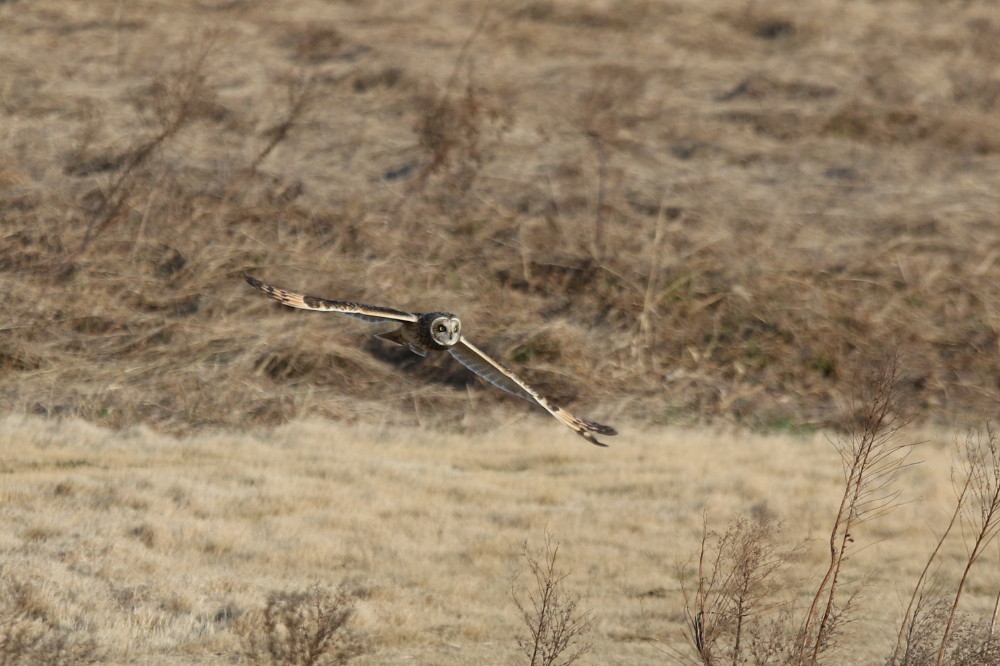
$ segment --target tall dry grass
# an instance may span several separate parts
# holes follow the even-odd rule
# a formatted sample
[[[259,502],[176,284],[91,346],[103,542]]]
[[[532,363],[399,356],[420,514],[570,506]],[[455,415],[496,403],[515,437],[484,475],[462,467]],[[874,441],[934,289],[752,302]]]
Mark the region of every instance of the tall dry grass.
[[[953,480],[956,492],[955,510],[915,585],[902,620],[890,664],[961,664],[990,663],[1000,660],[1000,638],[995,631],[1000,606],[1000,588],[996,593],[992,613],[986,618],[970,618],[959,613],[959,604],[975,566],[1000,533],[1000,451],[996,433],[988,422],[982,429],[969,433],[958,453],[959,461]],[[936,562],[941,548],[956,522],[960,523],[966,554],[964,566],[953,585],[953,595],[949,600],[949,586],[927,587],[926,574]]]
[[[402,24],[396,7],[299,1],[283,9],[252,3],[120,3],[107,1],[77,6],[47,1],[0,6],[5,28],[0,243],[0,394],[11,409],[50,415],[79,415],[117,428],[144,421],[174,432],[211,424],[275,424],[300,415],[465,427],[494,395],[450,363],[424,362],[372,342],[360,324],[297,316],[255,300],[235,278],[245,270],[315,293],[421,310],[443,307],[461,314],[471,337],[506,358],[541,389],[601,419],[655,422],[725,419],[763,428],[835,426],[835,405],[868,353],[899,346],[905,391],[918,405],[917,418],[965,423],[992,409],[997,399],[996,261],[997,165],[996,22],[987,1],[949,8],[919,2],[770,4],[561,3],[408,4]]]
[[[685,570],[681,569],[687,636],[699,664],[837,664],[855,639],[851,626],[863,621],[869,587],[863,575],[848,582],[848,571],[857,555],[869,546],[860,535],[870,521],[884,520],[899,507],[902,478],[915,443],[903,441],[906,417],[900,406],[898,359],[891,357],[874,364],[865,384],[859,385],[845,429],[852,433],[836,445],[843,466],[842,494],[835,511],[829,538],[829,560],[809,603],[800,605],[782,582],[796,552],[779,544],[780,524],[766,511],[736,517],[720,535],[704,527],[693,588],[685,584]],[[994,632],[1000,600],[1000,584],[990,591],[996,599],[990,614],[957,613],[973,567],[1000,531],[1000,461],[996,437],[988,423],[984,432],[970,433],[960,452],[959,468],[953,475],[956,494],[955,510],[919,574],[901,619],[895,644],[883,662],[890,664],[994,664],[1000,656],[1000,640]],[[963,517],[962,544],[966,554],[953,583],[932,568],[954,525]],[[954,586],[953,601],[948,602],[947,593]]]

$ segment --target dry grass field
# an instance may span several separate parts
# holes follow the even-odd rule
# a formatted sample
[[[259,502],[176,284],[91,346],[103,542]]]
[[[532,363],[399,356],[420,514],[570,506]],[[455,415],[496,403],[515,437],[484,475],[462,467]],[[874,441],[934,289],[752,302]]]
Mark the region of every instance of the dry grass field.
[[[13,410],[84,418],[116,427],[142,422],[175,431],[205,424],[273,424],[308,415],[364,421],[389,411],[402,423],[462,423],[469,375],[451,363],[423,363],[373,340],[354,322],[322,321],[266,303],[237,278],[242,271],[310,293],[422,311],[441,307],[460,314],[472,338],[505,357],[554,397],[573,401],[598,420],[669,423],[724,419],[764,428],[832,426],[856,368],[889,347],[898,347],[920,417],[963,426],[995,411],[1000,383],[997,311],[1000,183],[1000,27],[992,2],[743,2],[211,2],[1,2],[0,187],[3,239],[0,249],[0,394]]]
[[[685,621],[677,564],[697,557],[704,515],[718,534],[739,514],[774,518],[784,524],[778,543],[794,551],[779,586],[801,612],[824,575],[828,535],[845,484],[836,451],[825,442],[852,425],[843,415],[863,371],[888,354],[899,357],[898,395],[913,421],[900,440],[922,443],[895,486],[910,503],[854,532],[845,590],[868,576],[838,653],[874,663],[886,660],[913,584],[949,517],[951,444],[998,413],[1000,378],[1000,24],[994,1],[513,0],[509,1],[0,0],[0,402],[1,580],[10,619],[68,660],[179,663],[253,659],[240,639],[270,594],[344,582],[358,607],[351,623],[372,640],[358,663],[515,663],[518,618],[507,590],[522,542],[539,549],[547,527],[559,542],[568,585],[593,612],[592,663],[650,663],[697,657],[680,634]],[[243,272],[307,293],[419,311],[446,309],[461,315],[465,333],[574,413],[619,427],[608,451],[590,447],[535,408],[486,386],[449,358],[420,358],[375,339],[361,321],[282,309],[240,281]],[[986,618],[1000,583],[976,567],[961,609]],[[965,522],[939,559],[945,587],[954,586],[973,538]]]
[[[632,431],[628,445],[608,451],[582,447],[570,432],[555,438],[547,427],[511,425],[483,435],[455,435],[394,426],[344,426],[313,420],[260,432],[203,434],[176,439],[139,428],[114,433],[77,421],[52,422],[33,417],[6,417],[0,433],[3,577],[18,611],[56,626],[69,646],[92,640],[102,663],[231,663],[245,651],[240,623],[275,590],[303,590],[314,584],[346,584],[357,596],[354,625],[373,648],[357,664],[520,663],[514,637],[522,632],[510,594],[512,571],[526,574],[519,547],[540,548],[547,530],[560,542],[558,567],[568,575],[566,586],[592,614],[590,663],[695,663],[681,633],[684,604],[678,570],[692,571],[705,518],[721,529],[729,518],[743,512],[772,516],[784,523],[777,544],[801,547],[779,576],[784,592],[800,604],[824,570],[827,533],[843,485],[836,453],[823,437],[666,428]],[[861,586],[860,612],[832,663],[881,663],[890,652],[905,602],[954,501],[948,479],[952,441],[932,436],[919,448],[923,464],[905,471],[901,507],[855,534],[861,547],[847,569],[850,589]],[[1000,579],[993,554],[975,573],[963,611],[988,617]],[[966,555],[960,539],[949,545],[938,576],[951,589]]]

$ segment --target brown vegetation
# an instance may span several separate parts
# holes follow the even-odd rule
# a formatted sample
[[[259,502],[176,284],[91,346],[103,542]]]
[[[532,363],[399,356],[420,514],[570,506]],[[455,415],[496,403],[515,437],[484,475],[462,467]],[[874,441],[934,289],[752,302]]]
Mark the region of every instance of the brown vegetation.
[[[316,419],[256,433],[206,432],[173,439],[142,428],[109,431],[78,421],[8,416],[0,420],[0,578],[6,597],[0,608],[0,660],[171,664],[290,660],[320,645],[331,660],[348,659],[363,636],[369,651],[354,660],[359,664],[436,663],[527,663],[517,642],[534,626],[541,648],[560,645],[573,627],[592,627],[575,646],[591,648],[579,662],[654,664],[669,659],[717,663],[795,663],[798,631],[830,561],[828,532],[846,485],[836,452],[823,434],[759,434],[711,429],[657,428],[638,432],[610,458],[567,443],[558,447],[545,423],[510,425],[485,434],[453,433],[407,427],[346,426]],[[997,649],[988,623],[1000,589],[990,530],[979,530],[980,504],[966,493],[963,534],[934,545],[956,499],[947,484],[951,436],[924,431],[919,464],[906,468],[897,507],[890,515],[853,525],[838,583],[835,626],[819,663],[870,663],[894,655],[894,664],[933,664],[950,620],[945,660],[970,662]],[[517,548],[527,540],[534,562],[515,587],[526,617],[511,599],[511,572],[526,570]],[[692,629],[701,626],[698,654],[684,646],[686,590]],[[720,536],[702,537],[704,526],[746,513]],[[536,546],[544,534],[559,535],[558,567],[554,549]],[[675,564],[695,557],[701,547],[704,565],[676,570]],[[925,581],[907,611],[905,600],[917,580]],[[926,554],[934,551],[934,564],[922,579]],[[976,469],[996,473],[982,455]],[[986,454],[987,438],[970,439]]]
[[[272,664],[276,666],[319,666],[345,664],[365,651],[363,641],[352,628],[350,623],[355,611],[351,593],[343,586],[334,591],[314,583],[309,589],[293,592],[275,591],[268,595],[264,608],[241,622],[246,656],[251,663]]]
[[[556,565],[560,543],[546,530],[543,547],[536,552],[529,548],[526,540],[522,546],[521,555],[531,574],[526,583],[526,593],[519,589],[520,570],[513,571],[511,585],[511,596],[527,633],[517,639],[518,646],[530,666],[569,666],[591,651],[592,645],[585,637],[592,631],[591,612],[579,608],[579,599],[566,589],[566,578],[570,575],[559,570]]]
[[[313,293],[419,310],[441,307],[460,313],[472,338],[507,358],[543,389],[602,420],[652,422],[728,419],[766,428],[831,425],[854,372],[872,352],[899,347],[903,386],[922,419],[968,422],[996,406],[1000,377],[997,311],[1000,127],[995,14],[986,0],[954,7],[924,2],[714,3],[408,3],[404,12],[387,4],[298,1],[294,3],[1,3],[4,26],[0,195],[0,396],[12,408],[46,415],[76,415],[117,427],[143,422],[174,430],[209,424],[274,424],[301,415],[469,425],[469,374],[452,363],[419,360],[377,344],[358,323],[297,315],[257,300],[236,278],[244,270]]]
[[[0,395],[6,411],[40,417],[1,419],[0,663],[259,661],[317,663],[353,660],[370,632],[376,647],[361,663],[460,663],[516,659],[517,605],[504,615],[512,545],[551,529],[561,538],[560,563],[587,585],[588,616],[562,594],[553,549],[525,556],[540,595],[519,603],[532,648],[556,641],[538,599],[559,592],[567,629],[584,631],[597,662],[654,663],[668,654],[703,663],[798,663],[877,658],[908,665],[994,662],[998,580],[984,565],[1000,526],[996,431],[970,435],[951,498],[940,495],[943,434],[994,415],[1000,394],[1000,79],[1000,24],[992,1],[657,2],[645,0],[336,2],[9,0],[0,4]],[[320,296],[460,314],[467,334],[572,411],[627,427],[608,455],[586,450],[536,410],[539,431],[501,425],[528,410],[443,357],[423,359],[375,340],[361,322],[287,310],[257,297],[238,278],[243,271]],[[871,361],[896,353],[891,390],[933,441],[901,498],[892,483],[903,464],[894,405],[878,388],[858,419],[843,419],[840,409]],[[670,429],[677,422],[748,426],[775,436]],[[844,477],[816,434],[821,427],[838,430]],[[853,600],[859,590],[872,621],[845,634]],[[700,551],[699,564],[670,579],[670,564]],[[700,517],[743,515],[717,535]]]
[[[797,627],[795,599],[779,583],[791,557],[776,544],[779,530],[772,516],[762,512],[734,519],[722,535],[710,535],[706,524],[700,548],[695,591],[684,595],[688,637],[700,663],[809,665],[836,662],[851,639],[849,625],[858,621],[859,601],[866,598],[865,584],[855,580],[849,595],[843,591],[848,562],[869,545],[856,538],[868,522],[882,519],[899,507],[897,501],[903,491],[896,485],[913,445],[899,440],[906,419],[900,411],[897,359],[891,358],[875,366],[847,418],[852,434],[837,446],[843,466],[843,493],[835,514],[829,540],[829,563]],[[919,576],[900,623],[897,640],[885,664],[910,666],[995,663],[1000,656],[1000,639],[994,633],[1000,599],[1000,587],[990,618],[958,615],[959,604],[973,567],[1000,531],[1000,460],[996,437],[988,425],[985,434],[969,434],[962,452],[962,469],[954,476],[957,498],[955,511]],[[969,526],[963,546],[968,554],[955,584],[954,599],[949,608],[943,595],[951,584],[939,571],[931,588],[927,576],[955,522],[965,512]]]
[[[38,664],[49,664],[56,666],[97,662],[101,653],[93,638],[85,632],[62,626],[53,618],[51,599],[46,593],[38,588],[38,582],[19,580],[5,568],[0,570],[0,664],[11,666]]]

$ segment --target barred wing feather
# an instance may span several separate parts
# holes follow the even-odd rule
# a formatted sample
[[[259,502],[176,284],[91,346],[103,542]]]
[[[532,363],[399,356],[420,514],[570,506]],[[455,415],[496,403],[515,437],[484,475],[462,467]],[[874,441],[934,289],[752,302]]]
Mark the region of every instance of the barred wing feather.
[[[412,322],[417,322],[419,317],[415,314],[378,306],[342,301],[336,301],[292,292],[279,287],[262,282],[248,275],[243,275],[245,281],[266,295],[285,305],[299,309],[334,312],[347,315],[369,323],[383,323],[387,321]]]
[[[617,431],[612,427],[576,417],[544,397],[518,377],[510,370],[475,346],[462,336],[457,344],[449,348],[451,355],[463,365],[498,388],[538,404],[565,425],[590,442],[599,446],[607,446],[595,437],[593,433],[605,435],[616,435]]]

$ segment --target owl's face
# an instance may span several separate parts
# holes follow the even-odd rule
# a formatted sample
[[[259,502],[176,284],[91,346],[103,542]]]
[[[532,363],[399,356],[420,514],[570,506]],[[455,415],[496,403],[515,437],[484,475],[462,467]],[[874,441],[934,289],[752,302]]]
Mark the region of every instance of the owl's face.
[[[458,317],[451,315],[443,315],[432,320],[430,328],[430,333],[433,340],[437,343],[445,347],[450,347],[454,345],[459,341],[461,334],[461,323]]]

